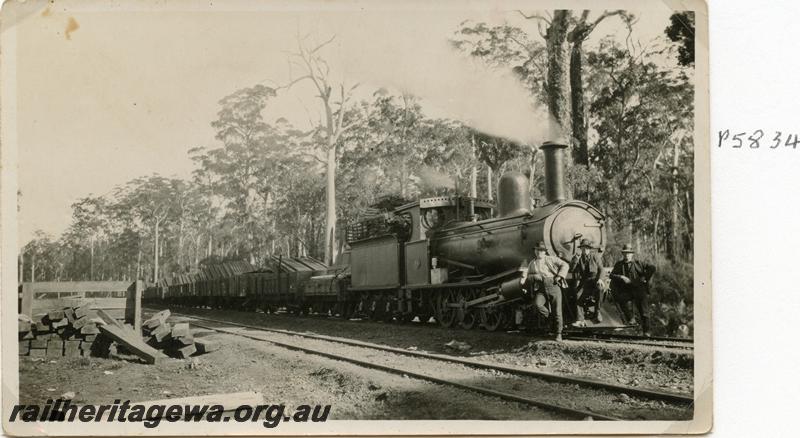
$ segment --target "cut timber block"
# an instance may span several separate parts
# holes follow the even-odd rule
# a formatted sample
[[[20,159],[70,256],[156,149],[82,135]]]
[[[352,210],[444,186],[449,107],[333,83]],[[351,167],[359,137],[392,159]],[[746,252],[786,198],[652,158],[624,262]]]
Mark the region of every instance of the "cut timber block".
[[[66,327],[69,323],[69,321],[65,318],[60,318],[62,319],[55,320],[51,320],[51,325],[54,329],[57,328]]]
[[[91,304],[87,303],[75,309],[74,312],[76,319],[86,316],[90,311],[90,305]]]
[[[189,327],[189,323],[174,323],[171,333],[172,338],[177,338],[190,335]]]
[[[195,346],[198,353],[203,354],[211,352],[219,349],[220,347],[219,343],[215,341],[202,339],[195,339]]]
[[[21,338],[24,340],[28,340],[36,338],[35,337],[33,333],[34,332],[29,331],[28,332],[23,334]]]
[[[154,329],[159,326],[163,324],[171,314],[169,310],[165,309],[157,313],[143,323],[142,322],[142,326],[150,329]]]
[[[80,349],[81,341],[65,341],[64,346],[64,356],[71,357],[80,357]]]
[[[95,324],[87,324],[80,328],[80,332],[81,334],[90,335],[95,335],[100,333],[100,331]]]
[[[24,314],[19,314],[18,316],[18,320],[23,321],[25,321],[29,323],[33,323],[33,321],[28,315]]]
[[[195,346],[192,344],[179,349],[176,352],[179,357],[184,359],[188,358],[197,351]]]
[[[174,338],[174,334],[173,337],[177,343],[184,346],[190,345],[194,343],[194,339],[193,335],[189,334],[188,336],[182,336],[178,338]]]
[[[31,340],[31,348],[38,349],[46,349],[48,344],[48,340],[46,339],[41,339],[37,338]]]
[[[90,321],[89,317],[83,316],[73,321],[72,326],[77,329],[78,329],[82,327],[90,322]]]
[[[75,315],[75,311],[71,308],[68,308],[64,310],[65,316],[70,323],[71,323],[77,319]]]
[[[18,332],[27,332],[31,331],[32,325],[30,321],[20,320],[18,320]]]
[[[65,349],[68,348],[74,348],[76,349],[80,347],[81,341],[79,340],[68,340],[63,342],[64,344]]]
[[[37,332],[42,332],[40,333],[48,332],[50,331],[50,327],[49,325],[44,323],[44,322],[39,321],[35,323],[35,328]]]
[[[83,337],[83,341],[91,343],[92,342],[96,339],[97,335],[95,334],[88,334],[84,336]]]
[[[30,342],[28,341],[20,341],[19,344],[19,355],[23,356],[28,354],[30,349]]]
[[[129,351],[146,361],[148,363],[153,364],[166,357],[163,353],[145,344],[137,335],[133,334],[122,328],[112,325],[105,325],[100,327],[100,330],[103,335],[107,336],[125,347]]]
[[[30,349],[29,354],[30,357],[35,357],[42,358],[46,357],[46,353],[48,351],[45,349]]]
[[[55,321],[60,320],[65,318],[65,314],[63,310],[53,310],[49,312],[48,313],[48,317],[51,321]]]
[[[139,336],[132,327],[126,326],[121,323],[113,316],[109,313],[102,309],[97,309],[96,313],[101,320],[106,324],[115,326],[132,336],[140,337]]]
[[[155,337],[157,342],[162,342],[170,335],[171,331],[171,327],[169,323],[164,323],[156,328],[151,334]]]

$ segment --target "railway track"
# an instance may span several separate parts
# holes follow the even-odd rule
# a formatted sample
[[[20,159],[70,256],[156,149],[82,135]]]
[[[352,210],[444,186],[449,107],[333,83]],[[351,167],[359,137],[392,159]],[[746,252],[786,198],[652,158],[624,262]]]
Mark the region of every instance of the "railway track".
[[[618,333],[586,332],[575,331],[565,333],[565,337],[571,340],[588,341],[623,344],[629,344],[671,348],[680,349],[694,349],[693,339],[661,337],[651,337]]]
[[[511,401],[530,405],[582,419],[589,417],[596,420],[622,420],[620,418],[582,409],[576,409],[533,398],[495,390],[386,365],[285,342],[272,338],[240,332],[229,328],[241,328],[260,332],[291,336],[408,356],[416,358],[461,365],[477,369],[487,370],[519,377],[537,379],[553,383],[579,386],[616,394],[625,394],[652,400],[659,400],[682,405],[690,405],[693,401],[692,397],[681,394],[657,391],[562,375],[497,364],[493,364],[451,356],[415,351],[347,339],[244,324],[186,314],[173,313],[185,319],[196,327],[265,342],[281,347],[352,363],[361,366],[459,388]],[[216,327],[208,324],[222,324],[229,327]]]
[[[567,331],[564,335],[568,340],[583,341],[588,341],[621,344],[630,344],[646,346],[661,347],[690,350],[693,349],[693,340],[684,338],[652,337],[626,334],[580,331]],[[326,319],[332,318],[330,315],[320,314],[306,314],[306,317]],[[352,320],[338,319],[343,323],[351,323],[356,324],[361,323],[365,320],[359,319],[350,319]],[[522,336],[530,336],[529,333],[522,331],[507,331],[508,334]],[[427,324],[422,322],[415,322],[411,324]],[[458,326],[452,329],[458,329]]]

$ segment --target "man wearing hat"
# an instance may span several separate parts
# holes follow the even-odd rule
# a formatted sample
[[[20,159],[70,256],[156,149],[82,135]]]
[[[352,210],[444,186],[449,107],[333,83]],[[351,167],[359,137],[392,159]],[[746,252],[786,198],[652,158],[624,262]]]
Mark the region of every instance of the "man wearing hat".
[[[650,282],[657,268],[651,264],[634,259],[634,251],[631,244],[625,244],[622,249],[623,259],[615,264],[610,276],[614,290],[620,298],[622,310],[627,321],[632,321],[631,309],[629,309],[628,302],[632,301],[636,307],[640,317],[642,330],[645,335],[649,335],[649,294]]]
[[[574,277],[578,281],[576,287],[576,302],[577,306],[576,315],[576,320],[572,326],[580,327],[585,326],[585,319],[587,311],[591,312],[589,316],[597,322],[602,322],[602,316],[600,312],[600,293],[599,282],[602,277],[603,264],[599,254],[594,252],[595,247],[590,239],[582,239],[579,246],[580,250],[580,254],[573,257],[570,268],[570,272],[572,272]]]
[[[522,285],[527,283],[534,295],[535,306],[540,316],[545,319],[549,318],[552,313],[555,319],[556,333],[555,338],[557,342],[562,340],[563,321],[562,306],[562,293],[561,288],[566,286],[565,279],[570,265],[560,258],[548,255],[546,246],[544,242],[539,242],[534,248],[534,259],[528,264],[527,271],[523,271]]]

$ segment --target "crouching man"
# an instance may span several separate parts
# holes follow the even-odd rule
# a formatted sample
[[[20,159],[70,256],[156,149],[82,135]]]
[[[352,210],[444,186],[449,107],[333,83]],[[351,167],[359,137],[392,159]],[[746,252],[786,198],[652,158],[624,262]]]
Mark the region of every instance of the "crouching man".
[[[533,295],[536,308],[541,318],[548,319],[552,313],[554,320],[556,341],[562,341],[563,320],[562,307],[562,287],[566,287],[565,278],[569,270],[569,264],[558,257],[548,255],[546,246],[544,242],[539,242],[534,248],[534,258],[528,265],[527,272],[523,272],[522,284],[527,284]]]

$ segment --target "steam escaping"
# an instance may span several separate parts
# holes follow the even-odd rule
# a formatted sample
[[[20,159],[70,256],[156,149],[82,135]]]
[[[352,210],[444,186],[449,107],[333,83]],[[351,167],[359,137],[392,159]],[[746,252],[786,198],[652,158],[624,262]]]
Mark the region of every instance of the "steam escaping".
[[[448,39],[465,17],[447,20],[433,16],[403,12],[390,19],[365,19],[348,29],[342,31],[339,46],[350,79],[378,86],[387,86],[419,97],[424,100],[426,109],[433,107],[430,116],[453,118],[487,134],[505,138],[523,144],[539,144],[545,140],[556,138],[560,131],[545,108],[535,105],[530,93],[509,70],[505,72],[490,68],[478,60],[470,58],[449,44]],[[379,32],[374,27],[382,27]]]
[[[455,189],[455,181],[448,175],[428,166],[425,166],[420,169],[417,176],[418,178],[418,185],[421,191],[434,191],[438,189]]]

